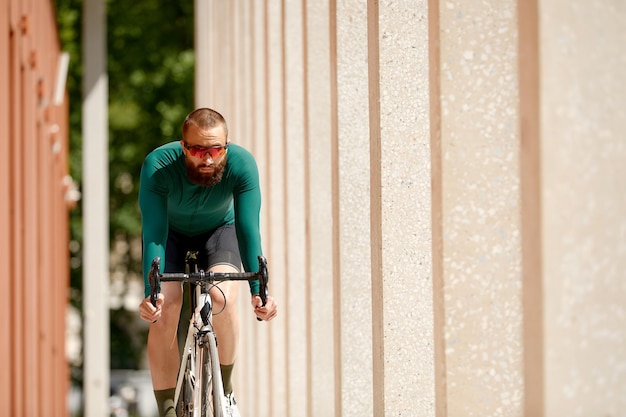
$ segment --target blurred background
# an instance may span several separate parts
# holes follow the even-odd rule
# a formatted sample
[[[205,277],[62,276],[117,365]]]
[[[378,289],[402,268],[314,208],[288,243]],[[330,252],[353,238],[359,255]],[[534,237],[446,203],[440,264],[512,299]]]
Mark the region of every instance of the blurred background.
[[[194,74],[193,32],[194,28],[193,2],[142,1],[131,3],[111,1],[102,2],[101,10],[105,10],[106,38],[106,73],[110,87],[108,94],[108,177],[104,182],[108,187],[108,225],[110,253],[103,257],[110,270],[109,292],[100,294],[109,308],[110,320],[111,415],[150,416],[156,413],[145,356],[147,326],[137,316],[138,305],[143,296],[143,279],[141,273],[141,226],[137,203],[138,172],[146,152],[167,141],[178,138],[182,119],[193,108]],[[51,243],[34,253],[28,249],[43,236],[36,231],[22,240],[25,264],[32,264],[34,269],[23,266],[12,271],[33,272],[32,283],[56,261],[42,262],[47,250],[55,248],[48,258],[68,257],[68,289],[54,292],[56,305],[66,297],[70,304],[66,313],[59,313],[54,320],[67,320],[67,343],[49,347],[54,357],[66,350],[71,390],[69,405],[72,416],[83,415],[83,323],[85,299],[83,289],[84,260],[83,195],[83,163],[98,157],[83,155],[83,99],[89,94],[85,91],[83,59],[86,3],[81,0],[57,1],[4,1],[0,4],[3,24],[3,90],[6,133],[2,140],[9,154],[16,155],[25,151],[23,167],[5,164],[10,173],[6,174],[7,189],[29,188],[29,180],[19,180],[20,176],[33,177],[32,190],[52,188],[50,199],[21,201],[17,198],[10,212],[29,206],[59,208],[55,218],[41,220],[35,212],[29,222],[36,228],[46,228],[46,221],[55,223],[62,233],[65,225],[69,228],[68,245],[63,243],[62,234],[47,235]],[[9,350],[32,344],[36,341],[27,329],[22,335],[12,331],[10,338],[26,338],[23,342],[7,342]],[[14,415],[56,415],[53,411],[25,406],[16,406]],[[43,168],[32,156],[41,155],[41,161],[48,157],[47,142],[57,147],[49,168]],[[34,334],[49,334],[49,339],[42,338],[44,345],[64,326],[58,324],[58,329],[32,328]],[[63,287],[64,267],[62,262],[53,273],[55,287]],[[31,292],[40,293],[27,282],[18,296],[31,304]],[[30,145],[12,144],[10,139],[28,135],[34,133]],[[66,87],[57,102],[50,102],[49,96],[54,96],[57,85]],[[6,318],[14,320],[19,309],[28,307],[8,307]],[[6,244],[21,230],[5,228]],[[31,358],[33,364],[45,363],[45,358],[38,359],[36,346]],[[61,367],[51,379],[62,382],[64,374]],[[30,86],[41,98],[30,101]],[[13,249],[6,257],[20,257],[20,251]],[[41,390],[46,391],[50,381],[41,381]],[[28,386],[31,379],[24,375],[23,384]],[[29,389],[25,387],[21,395],[28,395]],[[55,187],[46,187],[44,179]],[[36,175],[22,174],[30,170]]]
[[[141,226],[137,203],[138,175],[143,158],[151,150],[167,141],[179,138],[181,122],[194,105],[194,6],[192,1],[161,2],[157,0],[130,2],[104,1],[106,13],[106,69],[108,78],[109,178],[110,285],[108,299],[110,310],[110,354],[112,405],[121,410],[114,415],[120,415],[125,407],[131,416],[156,414],[145,354],[147,327],[138,316],[138,306],[143,297],[143,278],[141,274]],[[81,43],[84,20],[83,11],[85,6],[81,0],[55,1],[62,49],[70,53],[68,84],[70,108],[70,173],[77,183],[82,183],[82,104],[83,90],[82,77],[83,47]],[[82,259],[82,213],[80,205],[71,214],[71,314],[74,318],[68,330],[74,334],[70,359],[73,387],[82,387],[81,322],[83,268]],[[77,416],[82,407],[74,407]]]

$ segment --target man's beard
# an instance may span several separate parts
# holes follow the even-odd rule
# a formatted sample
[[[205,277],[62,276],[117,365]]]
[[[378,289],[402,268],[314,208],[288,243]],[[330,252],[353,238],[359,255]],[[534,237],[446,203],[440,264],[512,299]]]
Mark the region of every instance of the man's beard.
[[[219,163],[214,165],[214,169],[212,173],[204,173],[199,170],[200,166],[195,166],[190,160],[186,158],[186,166],[188,179],[194,184],[209,187],[213,186],[220,182],[222,178],[226,162],[226,156]]]

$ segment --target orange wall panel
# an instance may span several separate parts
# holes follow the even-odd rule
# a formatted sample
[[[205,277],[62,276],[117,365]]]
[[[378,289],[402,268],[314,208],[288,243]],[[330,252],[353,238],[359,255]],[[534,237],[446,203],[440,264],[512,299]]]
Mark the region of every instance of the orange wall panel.
[[[68,104],[55,105],[52,101],[61,51],[57,32],[54,5],[51,0],[0,0],[0,131],[0,194],[4,197],[0,205],[0,265],[5,266],[0,278],[3,290],[0,294],[0,323],[3,333],[0,343],[0,355],[10,358],[8,369],[0,374],[0,400],[8,415],[49,416],[68,416],[69,369],[65,357],[65,317],[68,299],[69,273],[68,247],[69,237],[68,207],[66,203],[64,179],[68,174]]]
[[[0,42],[0,69],[0,91],[4,92],[0,96],[0,159],[0,196],[8,196],[9,192],[9,186],[10,170],[5,155],[9,155],[9,116],[8,109],[10,105],[9,94],[9,66],[3,63],[8,63],[10,58],[9,37],[9,31],[8,0],[0,0]],[[9,294],[10,275],[7,268],[10,264],[10,250],[9,237],[7,232],[10,228],[10,215],[8,203],[8,199],[4,197],[0,207],[0,230],[2,234],[0,241],[0,263],[4,268],[0,274],[0,284],[4,294]],[[10,330],[10,306],[7,300],[1,300],[0,305],[0,329],[2,329],[2,336],[0,340],[0,357],[6,358],[10,357],[11,347]],[[7,387],[11,384],[10,372],[0,372],[0,404],[10,404],[10,395]]]

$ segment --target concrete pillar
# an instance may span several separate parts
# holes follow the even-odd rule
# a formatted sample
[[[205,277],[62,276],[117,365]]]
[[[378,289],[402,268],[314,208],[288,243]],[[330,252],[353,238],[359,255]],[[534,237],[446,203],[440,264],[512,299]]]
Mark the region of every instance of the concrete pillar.
[[[626,85],[624,81],[626,8],[622,2],[609,0],[590,2],[539,1],[541,83],[541,109],[540,118],[542,189],[542,242],[544,305],[544,416],[621,415],[626,407],[626,287],[624,275],[626,268],[626,143],[624,136],[626,125]]]
[[[371,225],[372,242],[371,253],[373,313],[373,335],[374,415],[431,415],[433,411],[434,381],[433,376],[433,331],[430,175],[430,154],[428,77],[429,73],[427,9],[426,2],[382,2],[368,2],[368,25],[370,173]]]
[[[309,385],[307,361],[310,352],[307,346],[307,316],[309,296],[306,283],[308,259],[306,252],[308,248],[305,197],[309,190],[308,175],[307,149],[308,137],[305,133],[305,72],[303,68],[305,35],[303,21],[303,2],[297,1],[284,2],[285,28],[285,126],[285,146],[286,168],[285,183],[286,213],[286,265],[284,281],[286,298],[281,301],[281,314],[284,318],[286,334],[285,345],[286,370],[284,377],[286,382],[285,415],[293,417],[306,417],[309,406]]]
[[[308,299],[310,358],[310,404],[312,415],[335,415],[335,367],[334,302],[335,298],[333,270],[332,266],[333,254],[332,228],[333,224],[332,211],[332,167],[330,93],[329,74],[330,70],[329,37],[329,17],[328,2],[308,1],[304,3],[306,8],[306,54],[304,63],[306,74],[305,120],[307,144],[307,213],[307,239],[309,266],[307,273],[309,294]]]
[[[286,211],[287,203],[285,189],[286,160],[285,156],[286,144],[284,111],[285,107],[284,26],[284,3],[280,0],[268,0],[265,4],[266,40],[266,75],[267,91],[266,96],[267,122],[265,134],[265,141],[267,152],[265,161],[267,176],[264,203],[269,214],[266,220],[268,229],[267,242],[265,249],[272,266],[272,274],[278,279],[272,280],[271,292],[279,300],[287,300],[285,288],[285,276],[287,261],[286,234]],[[285,329],[287,317],[282,313],[278,318],[269,323],[269,352],[270,368],[269,381],[271,385],[269,409],[270,415],[286,415],[286,382],[285,373],[286,357],[285,344],[286,336]]]
[[[211,57],[215,50],[212,46],[214,28],[209,24],[211,16],[211,0],[194,0],[194,22],[195,26],[194,37],[195,69],[195,75],[194,102],[196,108],[205,107],[210,107],[213,102],[213,86],[214,82],[213,71],[208,69],[212,68],[211,61]]]
[[[87,417],[105,416],[108,412],[108,402],[110,390],[109,352],[109,305],[108,301],[109,279],[109,256],[108,169],[108,81],[106,70],[106,14],[104,1],[98,0],[89,0],[83,5],[84,15],[83,60],[84,66],[83,88],[84,92],[82,130],[83,138],[83,203],[84,255],[83,259],[84,337],[84,412]]]
[[[338,296],[340,304],[340,359],[338,367],[341,374],[341,404],[340,415],[346,417],[373,416],[372,333],[371,272],[370,253],[371,239],[370,226],[370,145],[369,141],[367,11],[363,1],[354,0],[336,3],[336,26],[334,36],[330,39],[336,43],[336,85],[337,137],[339,210],[338,216],[339,232],[340,275]]]
[[[446,382],[446,407],[448,416],[484,415],[497,416],[522,416],[522,333],[520,226],[518,102],[516,5],[514,1],[493,1],[482,2],[439,2],[440,26],[441,183],[442,191],[441,221],[442,225],[443,286]]]

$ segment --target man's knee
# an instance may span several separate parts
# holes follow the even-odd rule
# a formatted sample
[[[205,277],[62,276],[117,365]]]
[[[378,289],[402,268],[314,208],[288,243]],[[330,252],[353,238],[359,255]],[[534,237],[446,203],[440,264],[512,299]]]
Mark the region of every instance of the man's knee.
[[[221,283],[217,286],[211,289],[210,293],[213,300],[213,310],[217,312],[223,312],[227,313],[232,312],[236,312],[236,306],[238,291],[238,282],[234,281],[226,281]]]
[[[161,318],[156,322],[151,325],[151,329],[158,331],[165,332],[170,331],[177,328],[182,304],[182,289],[180,284],[175,282],[168,282],[166,283],[162,283],[161,291],[164,296]]]

